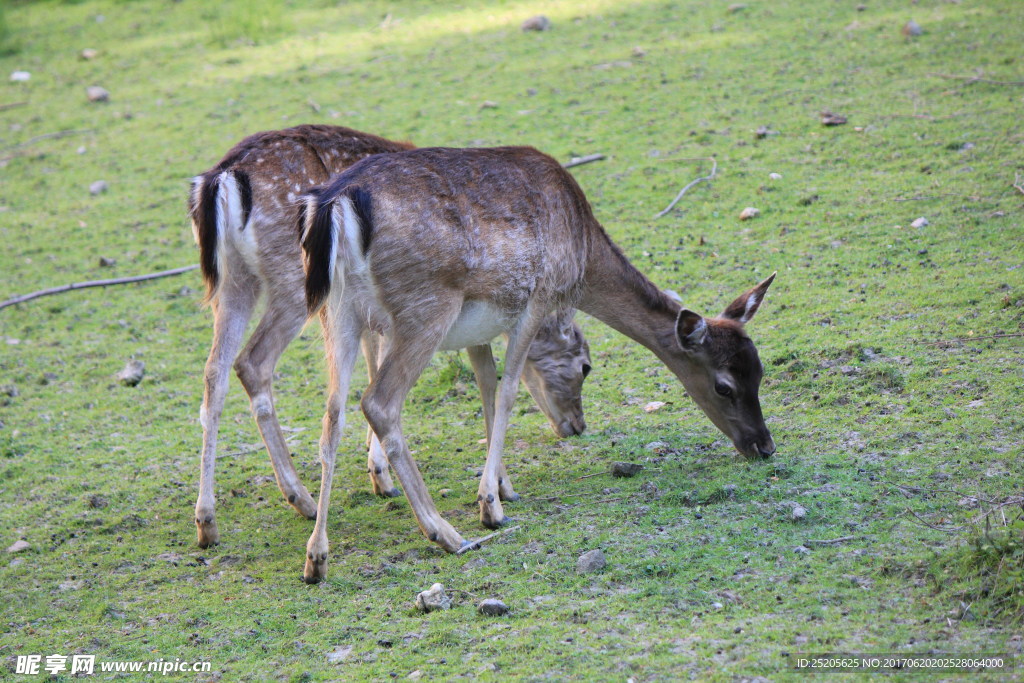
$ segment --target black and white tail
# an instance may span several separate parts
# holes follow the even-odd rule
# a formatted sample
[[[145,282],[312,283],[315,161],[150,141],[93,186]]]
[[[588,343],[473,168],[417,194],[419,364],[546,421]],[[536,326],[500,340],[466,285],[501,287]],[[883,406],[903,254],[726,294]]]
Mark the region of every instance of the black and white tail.
[[[240,231],[245,229],[252,207],[252,191],[248,175],[241,171],[221,171],[215,170],[193,178],[189,201],[189,214],[192,222],[193,234],[200,251],[200,266],[206,289],[205,303],[209,303],[214,297],[224,269],[219,261],[223,256],[223,242],[229,229],[233,227]]]
[[[332,287],[340,249],[345,262],[357,268],[365,267],[365,259],[373,229],[371,195],[360,187],[335,184],[326,188],[315,188],[307,193],[299,215],[299,224],[306,276],[306,298],[308,314],[312,315],[322,307]]]

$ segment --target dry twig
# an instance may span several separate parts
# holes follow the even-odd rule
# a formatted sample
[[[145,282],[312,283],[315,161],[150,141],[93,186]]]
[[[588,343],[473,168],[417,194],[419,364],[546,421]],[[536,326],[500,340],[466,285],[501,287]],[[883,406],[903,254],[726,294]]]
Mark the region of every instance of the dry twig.
[[[712,162],[713,166],[710,175],[700,177],[692,181],[682,188],[670,204],[662,211],[655,215],[655,218],[659,218],[669,213],[682,198],[688,190],[697,184],[704,181],[710,182],[715,177],[717,169],[717,160],[713,157],[707,158]]]
[[[959,342],[961,343],[966,342],[989,339],[1010,338],[1024,337],[1024,332],[1020,333],[1013,333],[984,335],[980,335],[969,337],[958,337],[949,339],[923,342],[924,344],[929,345],[949,344]]]
[[[967,527],[947,527],[934,525],[921,517],[908,507],[906,511],[915,517],[923,525],[934,530],[946,532],[951,532],[962,531]]]
[[[810,539],[804,540],[805,544],[820,545],[828,545],[844,543],[849,541],[856,540],[857,536],[846,536],[834,539],[824,539],[820,540],[816,539]]]
[[[984,78],[980,76],[980,73],[972,76],[955,75],[935,73],[932,73],[928,76],[954,80],[961,80],[968,84],[978,82],[980,82],[997,85],[1018,86],[1024,85],[1024,81],[1001,81]]]
[[[77,130],[64,130],[35,136],[24,142],[8,146],[7,149],[20,149],[31,145],[37,142],[47,139],[57,139],[70,136],[84,134],[89,134],[95,132],[93,129],[81,129]]]
[[[597,153],[579,157],[575,157],[561,166],[566,169],[605,159],[605,155],[601,153]]]
[[[147,274],[128,277],[89,281],[69,284],[37,291],[27,294],[14,297],[0,303],[0,309],[37,298],[81,289],[131,283],[167,277],[184,273],[195,269],[200,266],[198,264]]]
[[[14,108],[27,105],[29,103],[26,101],[19,102],[15,102],[11,103],[0,104],[0,111],[3,111]]]
[[[517,526],[511,527],[497,531],[481,538],[471,542],[459,549],[455,554],[460,555],[472,550],[479,550],[482,544],[500,535],[518,530],[521,526]]]
[[[1014,182],[1011,186],[1015,189],[1023,195],[1024,195],[1024,186],[1021,185],[1021,179],[1020,174],[1015,174],[1015,178]]]

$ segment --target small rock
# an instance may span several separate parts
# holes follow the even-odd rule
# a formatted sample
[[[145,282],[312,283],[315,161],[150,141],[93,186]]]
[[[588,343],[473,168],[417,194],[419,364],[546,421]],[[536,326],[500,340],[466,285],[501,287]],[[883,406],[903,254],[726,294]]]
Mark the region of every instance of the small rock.
[[[780,180],[782,179],[782,175],[778,173],[774,172],[773,172],[769,174],[769,178],[772,180]]]
[[[728,13],[737,13],[742,11],[746,9],[748,5],[741,3],[730,4],[727,8]]]
[[[805,508],[799,505],[794,505],[791,511],[791,517],[793,521],[800,521],[806,519],[807,512]]]
[[[658,401],[653,401],[646,404],[643,409],[645,412],[650,413],[656,412],[666,405],[668,405],[664,402]]]
[[[929,221],[924,217],[920,217],[911,222],[911,227],[916,228],[921,228],[929,225]]]
[[[668,443],[661,441],[654,441],[645,445],[643,449],[657,453],[660,453],[671,448]]]
[[[766,126],[762,125],[755,130],[755,139],[763,139],[769,136],[778,135],[778,131],[772,130]]]
[[[350,645],[342,645],[327,653],[326,656],[328,663],[333,664],[339,664],[345,661],[349,657],[354,647]]]
[[[111,267],[116,265],[116,260],[108,257],[100,257],[99,262],[99,267]]]
[[[858,4],[855,8],[857,12],[862,12],[867,10],[867,5],[863,4]]]
[[[108,506],[108,502],[106,498],[100,495],[92,495],[88,501],[89,507],[96,509],[102,509]]]
[[[712,608],[716,610],[720,610],[724,608],[724,607],[723,603],[719,602],[713,602],[711,606],[712,606]]]
[[[645,481],[639,488],[640,491],[650,496],[654,496],[656,497],[659,492],[658,486],[652,481]]]
[[[604,568],[607,564],[606,558],[600,549],[594,549],[583,554],[578,558],[577,565],[577,571],[580,573],[591,573],[599,571]]]
[[[634,46],[631,53],[633,57],[640,58],[644,57],[647,54],[646,50],[639,46]]]
[[[81,59],[86,60],[91,60],[97,57],[99,53],[96,49],[89,48],[85,48],[80,51],[79,55]]]
[[[107,182],[103,180],[98,180],[91,183],[89,187],[90,194],[94,196],[98,195],[105,192],[110,188]]]
[[[145,364],[141,361],[133,359],[127,362],[126,366],[122,370],[116,377],[127,386],[135,386],[139,384],[144,377]]]
[[[847,118],[842,115],[833,113],[828,110],[821,112],[821,123],[826,126],[835,126],[847,124]]]
[[[105,88],[98,86],[89,86],[86,90],[87,97],[90,102],[104,102],[109,101],[110,93]]]
[[[451,489],[447,488],[443,488],[445,489],[440,489],[438,493],[443,498],[447,498],[451,493]]]
[[[495,101],[485,100],[480,106],[480,110],[487,109],[495,109],[499,106]]]
[[[840,372],[845,376],[851,376],[856,374],[859,372],[855,366],[844,365],[840,367]]]
[[[476,610],[481,614],[487,616],[500,616],[508,613],[509,609],[507,605],[499,599],[489,598],[480,602]]]
[[[18,397],[20,393],[17,387],[12,384],[0,386],[0,393],[2,393],[9,397],[13,398]]]
[[[452,605],[451,599],[446,593],[442,584],[434,583],[429,590],[419,593],[416,598],[415,606],[419,611],[427,612],[450,609]]]
[[[806,546],[800,545],[793,549],[794,553],[802,555],[807,555],[811,552]]]
[[[637,463],[621,462],[614,462],[611,468],[611,474],[615,477],[625,478],[634,476],[643,470],[643,466]]]
[[[915,20],[910,20],[901,28],[901,33],[906,37],[910,38],[919,36],[923,34],[923,29]]]
[[[748,220],[758,216],[760,213],[759,209],[752,207],[745,207],[739,215],[740,220]]]
[[[414,670],[407,675],[407,679],[414,680],[418,680],[422,678],[423,674],[421,670]]]
[[[6,548],[6,553],[15,553],[23,551],[29,548],[30,544],[24,540],[18,540],[11,545]]]
[[[550,21],[545,15],[536,15],[538,16],[531,17],[522,22],[521,26],[521,30],[526,31],[545,31],[550,30],[552,26]]]
[[[76,151],[76,153],[80,155],[84,155],[87,151],[87,148],[84,146],[79,146]]]
[[[10,76],[10,82],[26,82],[30,80],[31,76],[30,72],[24,71],[14,71]]]

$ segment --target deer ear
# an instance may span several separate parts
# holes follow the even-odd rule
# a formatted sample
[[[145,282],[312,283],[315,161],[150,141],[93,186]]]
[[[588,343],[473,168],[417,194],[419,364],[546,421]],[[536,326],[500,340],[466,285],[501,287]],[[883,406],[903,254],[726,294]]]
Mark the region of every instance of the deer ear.
[[[756,286],[743,294],[731,303],[719,317],[736,321],[743,325],[753,318],[764,298],[766,291],[773,281],[777,273],[773,274]]]
[[[676,326],[676,334],[682,348],[687,349],[692,349],[697,347],[703,343],[707,333],[707,325],[703,317],[696,313],[687,309],[682,309],[677,317]]]

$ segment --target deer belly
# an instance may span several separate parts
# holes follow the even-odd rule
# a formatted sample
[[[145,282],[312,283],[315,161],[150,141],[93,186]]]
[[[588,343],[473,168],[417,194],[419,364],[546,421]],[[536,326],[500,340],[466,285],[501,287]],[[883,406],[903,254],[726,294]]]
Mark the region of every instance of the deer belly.
[[[479,345],[488,343],[500,334],[509,330],[513,322],[505,312],[489,303],[476,301],[464,304],[456,321],[448,331],[440,346],[441,350],[456,350],[471,346]]]

